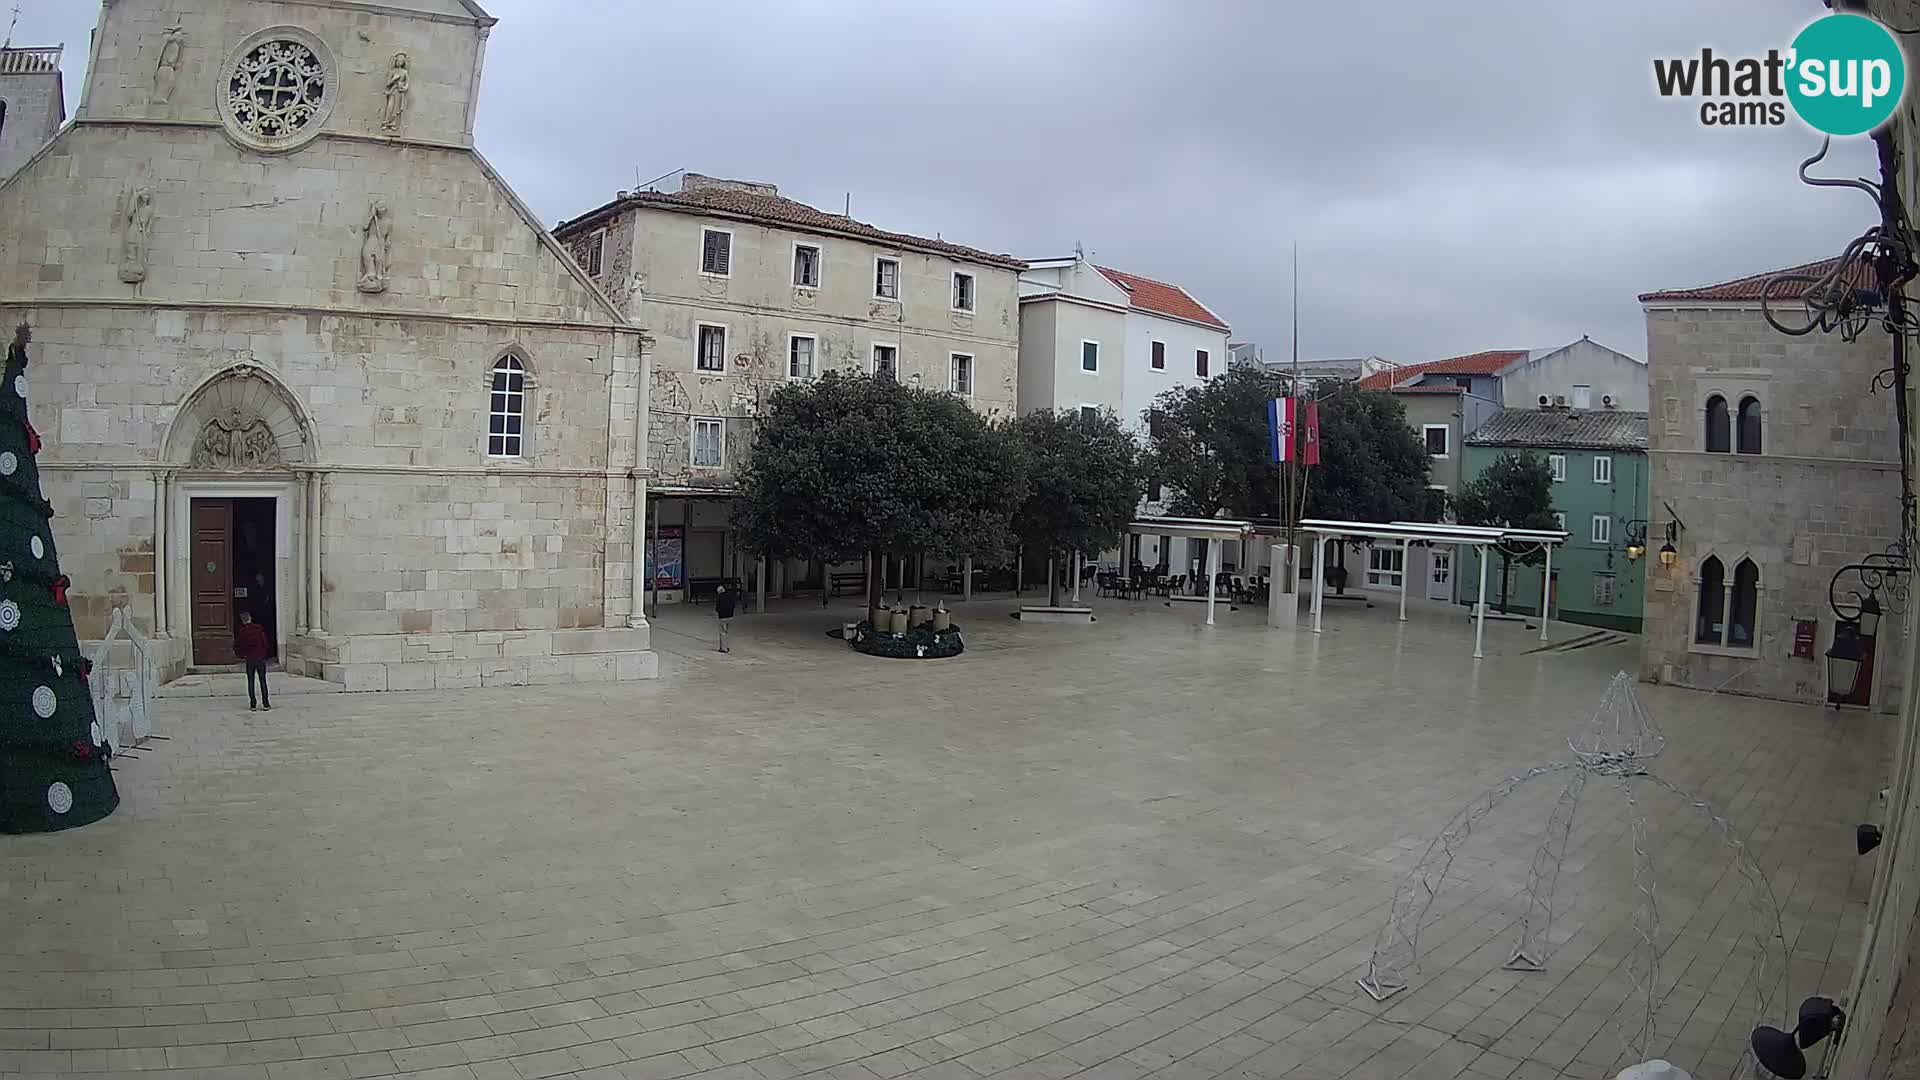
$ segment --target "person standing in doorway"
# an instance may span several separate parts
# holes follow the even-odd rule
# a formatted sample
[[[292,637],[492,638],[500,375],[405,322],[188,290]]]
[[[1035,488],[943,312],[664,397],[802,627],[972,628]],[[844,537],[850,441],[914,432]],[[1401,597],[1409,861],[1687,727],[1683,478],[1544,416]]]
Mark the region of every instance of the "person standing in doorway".
[[[259,684],[257,706],[267,711],[271,710],[266,667],[269,645],[264,629],[254,621],[250,613],[242,612],[234,643],[234,650],[245,663],[250,712],[256,710],[255,678]]]
[[[736,594],[723,584],[718,587],[715,597],[715,609],[719,626],[718,651],[725,653],[730,652],[729,638],[731,623],[736,611]]]

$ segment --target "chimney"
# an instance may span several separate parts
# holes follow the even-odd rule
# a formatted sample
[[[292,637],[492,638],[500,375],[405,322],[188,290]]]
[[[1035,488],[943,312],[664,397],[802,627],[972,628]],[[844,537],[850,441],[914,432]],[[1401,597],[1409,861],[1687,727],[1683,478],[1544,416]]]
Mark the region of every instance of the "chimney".
[[[774,184],[717,178],[691,172],[683,174],[681,192],[690,192],[702,190],[715,190],[736,191],[756,195],[772,197],[778,195],[777,188]]]

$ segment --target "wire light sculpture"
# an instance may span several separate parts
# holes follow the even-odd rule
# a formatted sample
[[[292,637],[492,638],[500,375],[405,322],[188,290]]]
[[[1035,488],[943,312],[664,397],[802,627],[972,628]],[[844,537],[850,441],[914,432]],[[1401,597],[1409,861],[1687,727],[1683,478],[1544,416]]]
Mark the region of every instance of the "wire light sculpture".
[[[1779,907],[1767,876],[1736,829],[1707,802],[1651,772],[1650,763],[1663,752],[1666,739],[1638,697],[1634,678],[1622,671],[1613,678],[1588,723],[1567,742],[1571,759],[1544,763],[1507,777],[1477,796],[1450,819],[1397,888],[1360,987],[1379,1002],[1404,989],[1420,958],[1420,930],[1460,849],[1486,817],[1512,794],[1541,776],[1567,777],[1531,860],[1525,892],[1526,904],[1508,970],[1546,971],[1556,887],[1580,801],[1590,780],[1615,782],[1627,806],[1632,841],[1635,944],[1624,967],[1641,1004],[1635,1030],[1628,1032],[1628,1048],[1643,1061],[1656,1043],[1661,933],[1646,795],[1660,790],[1707,816],[1729,853],[1749,915],[1746,935],[1758,941],[1756,973],[1747,982],[1758,1022],[1764,1022],[1787,974],[1784,928]],[[1736,1074],[1750,1064],[1744,1058]]]

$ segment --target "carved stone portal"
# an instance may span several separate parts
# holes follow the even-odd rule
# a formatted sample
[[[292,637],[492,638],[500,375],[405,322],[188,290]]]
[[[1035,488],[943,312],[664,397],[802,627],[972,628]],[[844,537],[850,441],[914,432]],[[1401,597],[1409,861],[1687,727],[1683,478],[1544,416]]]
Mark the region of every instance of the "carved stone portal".
[[[245,414],[236,409],[208,421],[195,444],[190,460],[191,467],[241,472],[255,472],[276,469],[282,465],[282,456],[277,440],[264,420],[257,416]]]

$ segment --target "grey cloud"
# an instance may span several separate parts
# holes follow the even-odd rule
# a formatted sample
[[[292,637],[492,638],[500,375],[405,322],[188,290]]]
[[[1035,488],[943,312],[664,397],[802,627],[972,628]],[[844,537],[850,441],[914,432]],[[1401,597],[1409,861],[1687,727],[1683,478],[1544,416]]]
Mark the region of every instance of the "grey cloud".
[[[1707,131],[1689,105],[1656,97],[1650,60],[1714,48],[1747,54],[1783,44],[1824,9],[1814,0],[1622,0],[1607,4],[1386,0],[1368,5],[1243,0],[982,0],[894,5],[843,0],[687,3],[622,0],[491,0],[500,22],[490,39],[478,142],[549,224],[603,203],[616,190],[675,168],[773,181],[792,196],[835,209],[850,191],[857,218],[1027,256],[1064,253],[1078,240],[1105,262],[1186,285],[1232,322],[1238,336],[1287,351],[1290,243],[1301,245],[1302,351],[1307,355],[1378,353],[1409,362],[1484,348],[1555,346],[1584,333],[1636,355],[1645,352],[1638,292],[1717,280],[1833,254],[1872,219],[1863,197],[1799,186],[1792,170],[1818,143],[1804,127]],[[42,0],[15,35],[83,42],[91,19]],[[1869,172],[1872,156],[1858,139],[1836,149],[1834,171]]]

